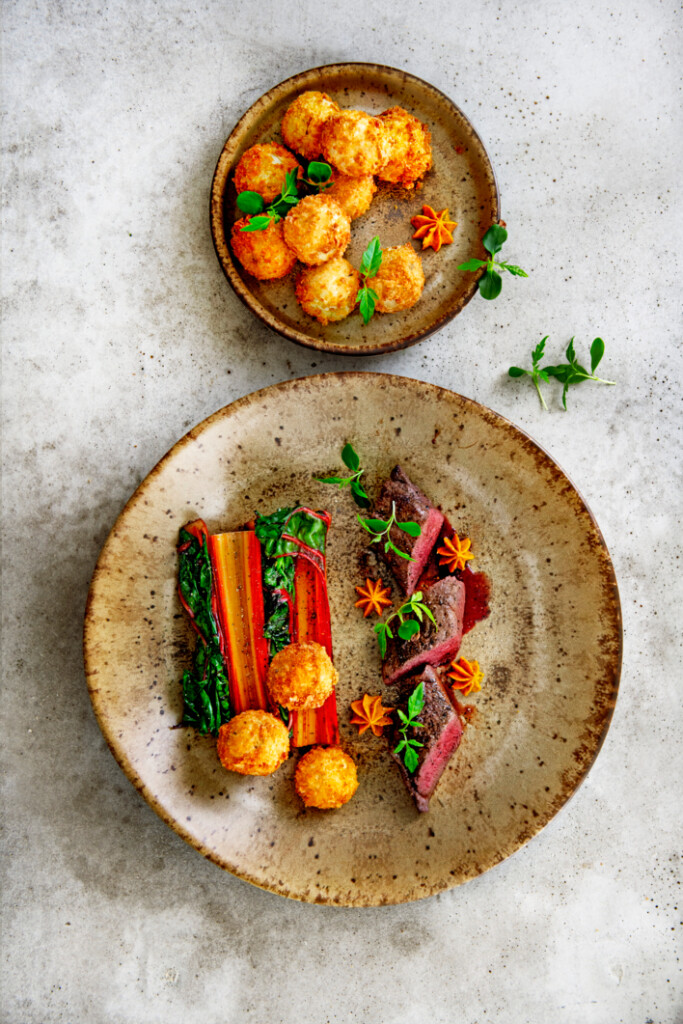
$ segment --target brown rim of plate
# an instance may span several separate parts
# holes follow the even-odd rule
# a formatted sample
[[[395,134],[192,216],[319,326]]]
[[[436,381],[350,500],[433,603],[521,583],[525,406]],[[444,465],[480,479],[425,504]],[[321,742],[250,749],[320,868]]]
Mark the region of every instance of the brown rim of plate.
[[[242,115],[227,139],[218,160],[212,181],[210,200],[210,221],[212,238],[216,254],[224,273],[235,293],[257,318],[274,332],[304,347],[340,354],[360,356],[382,354],[407,348],[434,334],[454,318],[469,302],[475,294],[482,272],[472,274],[465,294],[444,314],[427,327],[386,344],[360,348],[356,346],[329,343],[322,339],[308,335],[280,321],[262,305],[246,285],[235,267],[226,236],[224,218],[224,198],[229,176],[243,136],[273,101],[292,87],[310,87],[324,74],[334,74],[350,68],[371,72],[397,74],[429,91],[452,108],[467,124],[488,162],[493,188],[494,223],[500,220],[500,196],[494,169],[482,140],[468,117],[445,93],[423,79],[404,70],[381,64],[358,62],[345,62],[311,68],[289,77],[267,91]]]
[[[505,850],[500,850],[477,872],[447,886],[442,886],[420,896],[409,896],[409,901],[422,898],[477,877],[509,857],[541,831],[577,791],[595,762],[610,726],[619,689],[623,652],[623,625],[618,584],[607,545],[594,516],[578,489],[549,453],[525,432],[506,418],[483,404],[439,386],[413,378],[367,371],[340,371],[293,379],[266,387],[241,398],[218,410],[190,430],[161,458],[124,505],[101,550],[91,581],[84,616],[83,649],[86,680],[95,717],[114,758],[137,790],[166,824],[207,859],[245,881],[279,895],[298,900],[307,899],[296,892],[288,892],[280,885],[270,884],[233,864],[229,864],[215,851],[200,841],[169,812],[139,775],[124,752],[117,745],[116,738],[110,730],[105,708],[99,704],[97,676],[99,669],[90,656],[90,648],[95,646],[96,639],[90,631],[97,628],[91,609],[104,554],[121,518],[143,495],[148,485],[180,449],[197,441],[206,429],[229,409],[233,411],[262,400],[269,393],[295,388],[304,381],[337,379],[344,383],[360,378],[376,377],[386,381],[404,380],[443,395],[454,395],[466,405],[475,408],[485,419],[494,421],[506,431],[520,436],[537,454],[538,459],[546,464],[554,476],[562,477],[579,502],[579,506],[595,533],[606,584],[612,599],[611,609],[619,651],[610,666],[609,691],[604,700],[601,715],[601,730],[589,755],[581,765],[581,774],[570,792],[546,815],[535,818],[524,840]],[[316,898],[312,902],[340,906],[377,906],[383,903],[352,903]],[[386,905],[408,901],[393,899],[382,902]]]

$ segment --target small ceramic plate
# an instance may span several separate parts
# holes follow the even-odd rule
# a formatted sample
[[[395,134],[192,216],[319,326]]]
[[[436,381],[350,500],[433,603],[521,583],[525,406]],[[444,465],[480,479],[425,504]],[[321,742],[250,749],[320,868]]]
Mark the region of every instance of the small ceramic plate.
[[[85,621],[85,663],[90,693],[99,724],[122,769],[159,815],[195,848],[222,867],[259,886],[299,900],[354,906],[404,902],[433,894],[478,875],[518,849],[549,821],[585,777],[606,733],[617,693],[621,656],[620,606],[612,564],[598,528],[577,491],[551,458],[517,428],[487,408],[439,387],[389,374],[340,373],[295,380],[261,390],[217,412],[178,442],[143,482],[121,513],[101,553],[92,583]],[[230,530],[261,512],[300,502],[331,511],[328,571],[342,741],[357,763],[360,785],[354,798],[338,811],[304,810],[293,789],[294,756],[271,778],[242,777],[223,770],[213,740],[178,725],[182,714],[180,679],[195,640],[176,596],[176,544],[180,525],[202,516],[211,531]],[[339,471],[341,447],[349,440],[361,455],[367,491],[373,495],[396,462],[443,509],[458,532],[471,538],[476,568],[489,574],[492,585],[491,616],[466,635],[460,653],[479,662],[486,674],[482,691],[471,699],[478,710],[439,784],[427,814],[418,814],[381,739],[350,726],[349,702],[364,695],[384,692],[372,623],[354,605],[365,539],[349,494],[315,481],[314,476]]]
[[[235,292],[260,320],[284,337],[315,349],[357,355],[384,353],[412,345],[436,331],[458,314],[476,291],[477,275],[457,270],[458,265],[473,257],[486,257],[480,240],[491,224],[499,219],[499,201],[494,173],[483,144],[467,118],[451,100],[433,86],[407,72],[375,64],[348,63],[319,67],[293,76],[267,92],[243,116],[230,135],[219,158],[212,185],[210,215],[213,240],[220,263]],[[283,114],[296,96],[307,90],[324,91],[342,106],[378,114],[391,106],[402,106],[431,129],[434,165],[421,187],[411,190],[378,182],[379,188],[368,213],[352,222],[352,242],[345,255],[357,267],[370,240],[377,234],[384,248],[408,242],[412,237],[411,217],[422,212],[422,204],[450,211],[451,219],[458,222],[453,242],[436,253],[431,249],[422,251],[421,242],[412,243],[422,255],[426,284],[421,300],[408,312],[374,316],[366,327],[357,312],[339,323],[323,326],[304,313],[294,297],[293,275],[280,281],[260,282],[250,276],[232,256],[229,240],[232,224],[240,216],[231,175],[244,151],[255,144],[281,140],[280,127]]]

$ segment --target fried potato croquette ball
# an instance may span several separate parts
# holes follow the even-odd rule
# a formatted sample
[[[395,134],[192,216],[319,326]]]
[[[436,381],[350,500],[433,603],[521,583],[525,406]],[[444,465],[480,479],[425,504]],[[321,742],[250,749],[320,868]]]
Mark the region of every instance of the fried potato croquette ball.
[[[383,313],[391,313],[409,309],[418,301],[424,288],[425,280],[421,260],[410,244],[393,247],[383,250],[381,266],[376,276],[369,283],[378,296],[376,311]]]
[[[239,714],[220,727],[217,745],[218,756],[224,768],[244,775],[269,775],[276,771],[288,757],[290,746],[288,730],[283,721],[274,715],[262,710],[248,710]]]
[[[275,655],[270,664],[266,680],[268,689],[274,702],[292,710],[309,710],[322,706],[333,691],[338,680],[338,674],[325,648],[314,641],[304,641],[288,645]]]
[[[378,173],[380,179],[393,183],[399,183],[408,188],[413,188],[416,181],[424,176],[432,165],[431,134],[428,127],[402,108],[394,107],[383,112],[379,117],[387,129],[388,149],[388,158]]]
[[[294,779],[296,791],[306,806],[322,809],[334,809],[340,807],[349,801],[358,788],[356,767],[352,758],[339,747],[314,747],[302,757],[297,766]]]
[[[235,222],[232,229],[231,241],[233,253],[248,273],[260,280],[266,280],[282,278],[291,272],[296,262],[296,256],[284,242],[283,222],[271,223],[266,229],[248,232],[240,230],[252,219],[248,216]]]
[[[322,153],[321,136],[323,126],[331,116],[339,111],[339,105],[324,93],[316,91],[307,91],[298,96],[286,111],[281,124],[281,132],[286,145],[309,160],[314,160]]]
[[[377,188],[373,175],[369,174],[353,177],[333,172],[333,186],[325,191],[326,195],[336,200],[350,220],[354,220],[366,212],[369,208]]]
[[[360,282],[360,275],[344,257],[337,257],[319,266],[302,268],[297,277],[295,290],[297,299],[306,313],[315,318],[323,325],[344,319],[354,310]]]
[[[322,130],[322,143],[324,159],[340,172],[351,177],[377,173],[386,162],[389,156],[387,128],[381,119],[361,111],[351,110],[343,110],[328,119]]]
[[[305,197],[289,211],[284,222],[284,239],[286,244],[301,262],[311,265],[318,265],[343,254],[349,244],[351,235],[349,219],[337,201],[323,194]]]
[[[301,168],[295,157],[282,145],[275,143],[255,144],[243,154],[235,170],[234,185],[238,194],[244,191],[254,191],[261,195],[265,203],[269,204],[280,194],[286,182],[286,173],[296,168],[301,175]]]

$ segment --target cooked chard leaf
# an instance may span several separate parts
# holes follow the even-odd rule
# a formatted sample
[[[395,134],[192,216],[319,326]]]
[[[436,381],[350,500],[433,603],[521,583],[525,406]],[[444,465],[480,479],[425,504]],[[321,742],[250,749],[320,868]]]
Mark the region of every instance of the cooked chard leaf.
[[[212,572],[206,537],[201,541],[182,527],[179,536],[178,586],[183,599],[192,614],[195,627],[200,634],[194,650],[192,667],[184,672],[182,682],[184,705],[182,723],[196,727],[201,733],[217,735],[220,726],[231,717],[228,679],[220,649],[219,635],[212,608]]]
[[[269,516],[256,515],[255,532],[262,548],[262,573],[266,621],[263,634],[269,642],[269,649],[271,656],[291,642],[290,605],[281,590],[294,597],[296,559],[285,555],[297,555],[301,549],[298,543],[287,539],[287,534],[323,555],[325,554],[327,527],[326,523],[303,508],[296,506],[281,508]]]

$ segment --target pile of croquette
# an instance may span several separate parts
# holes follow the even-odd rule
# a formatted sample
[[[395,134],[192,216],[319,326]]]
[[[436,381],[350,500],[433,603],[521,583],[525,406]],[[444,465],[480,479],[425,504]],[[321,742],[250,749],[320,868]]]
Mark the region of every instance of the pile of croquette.
[[[223,767],[238,774],[262,776],[274,774],[290,755],[290,738],[288,729],[280,716],[265,710],[249,708],[220,726],[216,750]],[[325,648],[313,640],[288,644],[273,657],[268,670],[266,683],[273,706],[289,711],[306,711],[321,707],[334,691],[338,680],[338,674]],[[295,789],[305,806],[324,810],[340,808],[351,799],[358,787],[356,766],[349,754],[337,746],[314,746],[299,760],[294,777]]]
[[[284,219],[273,221],[263,230],[242,231],[251,220],[250,215],[235,221],[231,237],[233,253],[248,273],[261,281],[286,277],[298,266],[294,293],[304,311],[323,325],[344,319],[354,311],[360,283],[359,273],[343,255],[351,240],[351,222],[367,212],[377,190],[376,179],[412,190],[432,165],[430,129],[401,107],[392,107],[377,117],[359,110],[343,109],[324,92],[308,91],[299,95],[285,112],[280,130],[285,144],[271,143],[254,145],[243,154],[233,175],[236,192],[255,191],[269,204],[281,194],[288,172],[304,173],[297,156],[312,162],[322,157],[332,168],[332,186],[319,194],[306,196],[293,205]],[[381,266],[371,285],[378,297],[375,308],[380,314],[409,310],[421,297],[425,280],[420,257],[409,243],[383,250]]]

